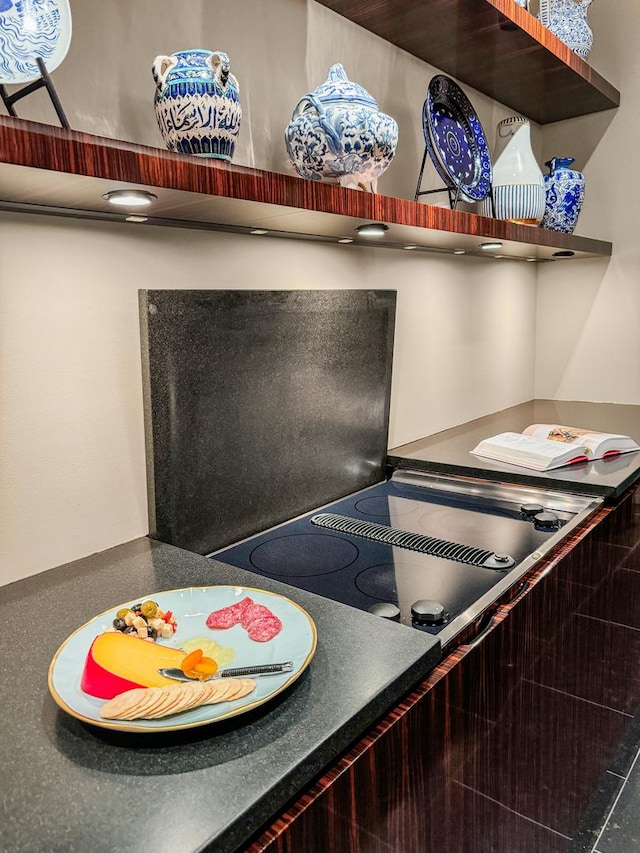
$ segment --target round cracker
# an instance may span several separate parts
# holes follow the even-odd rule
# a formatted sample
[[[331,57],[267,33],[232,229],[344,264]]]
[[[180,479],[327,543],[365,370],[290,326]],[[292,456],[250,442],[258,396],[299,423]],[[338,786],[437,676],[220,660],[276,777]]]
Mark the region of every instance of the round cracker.
[[[144,717],[146,711],[154,705],[159,699],[163,688],[159,687],[151,687],[145,689],[143,694],[137,703],[132,706],[125,714],[121,714],[117,719],[129,720],[138,719]]]
[[[145,694],[147,688],[133,688],[117,695],[108,701],[99,711],[99,715],[104,718],[115,719],[119,719],[123,713],[127,713],[141,701]]]
[[[155,719],[169,714],[178,700],[178,691],[179,685],[171,686],[159,688],[161,692],[156,702],[151,707],[147,708],[145,715],[145,719]]]

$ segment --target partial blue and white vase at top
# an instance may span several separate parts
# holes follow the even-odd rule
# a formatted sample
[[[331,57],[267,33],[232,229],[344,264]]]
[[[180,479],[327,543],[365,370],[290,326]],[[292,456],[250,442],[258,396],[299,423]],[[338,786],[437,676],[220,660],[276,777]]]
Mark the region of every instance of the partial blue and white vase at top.
[[[166,145],[171,151],[230,161],[234,153],[242,116],[238,81],[230,71],[230,62],[226,52],[198,49],[175,52],[170,56],[157,56],[153,63],[152,71],[156,85],[154,105],[158,125]]]
[[[574,161],[572,157],[556,157],[545,163],[550,172],[544,176],[546,195],[546,205],[541,227],[551,230],[567,233],[573,233],[583,204],[585,192],[585,179],[583,173],[570,168]]]
[[[495,208],[495,218],[506,220],[519,224],[538,225],[544,213],[545,205],[545,192],[543,174],[533,154],[530,139],[530,122],[522,115],[515,115],[498,123],[497,128],[497,139],[494,155],[492,189]],[[487,197],[480,204],[480,215],[492,216],[491,198]]]
[[[41,75],[36,59],[41,57],[48,72],[52,72],[59,66],[66,56],[70,45],[72,28],[69,0],[0,0],[0,84],[24,84],[40,79]]]
[[[341,64],[334,64],[330,69],[326,81],[312,92],[302,96],[294,109],[292,117],[285,131],[285,144],[290,159],[295,169],[303,178],[317,180],[325,179],[339,182],[341,186],[376,192],[377,180],[389,166],[395,154],[398,137],[398,126],[394,119],[380,111],[377,103],[363,87],[349,80]]]
[[[593,33],[587,21],[587,11],[593,0],[540,0],[539,21],[581,58],[585,61],[591,52],[593,40]]]

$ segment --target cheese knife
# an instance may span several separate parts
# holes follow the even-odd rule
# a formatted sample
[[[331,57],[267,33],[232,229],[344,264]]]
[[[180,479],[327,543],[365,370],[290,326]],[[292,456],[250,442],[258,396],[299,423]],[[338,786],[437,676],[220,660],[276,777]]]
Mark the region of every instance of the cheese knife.
[[[218,678],[233,677],[248,677],[277,674],[289,672],[293,670],[294,664],[292,660],[287,662],[277,663],[231,668],[227,668],[215,674],[202,679],[195,678],[187,675],[179,668],[161,668],[157,670],[159,674],[171,679],[179,681],[206,681]]]

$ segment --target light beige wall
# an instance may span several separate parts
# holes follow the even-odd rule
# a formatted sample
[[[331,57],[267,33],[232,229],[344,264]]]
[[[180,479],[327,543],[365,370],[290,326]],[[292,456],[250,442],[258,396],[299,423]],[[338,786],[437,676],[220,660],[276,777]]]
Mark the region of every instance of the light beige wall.
[[[147,533],[141,367],[137,291],[146,287],[235,288],[397,288],[398,302],[390,441],[391,446],[532,396],[535,296],[532,272],[519,281],[520,262],[497,264],[467,261],[451,265],[448,260],[377,250],[367,250],[189,231],[96,223],[75,223],[57,218],[0,214],[0,363],[2,367],[2,441],[0,445],[0,515],[2,519],[0,581],[7,582]]]
[[[270,240],[149,227],[82,223],[48,217],[1,214],[0,219],[0,347],[2,420],[0,434],[0,583],[26,576],[147,533],[137,290],[144,287],[393,288],[399,292],[389,445],[397,445],[532,397],[536,304],[535,265],[506,261],[485,261]],[[423,149],[420,115],[426,87],[435,70],[308,0],[237,0],[233,3],[199,0],[178,4],[164,0],[112,0],[103,4],[72,0],[74,31],[70,53],[53,77],[73,128],[161,147],[152,107],[153,89],[150,67],[155,54],[196,46],[227,50],[240,83],[244,117],[235,163],[288,172],[282,132],[300,95],[322,82],[331,63],[342,60],[350,77],[365,86],[401,125],[397,158],[379,184],[382,193],[412,198]],[[511,111],[466,88],[491,139],[495,123]],[[40,92],[18,106],[21,117],[54,122],[50,106]],[[439,183],[428,165],[424,188]]]
[[[573,156],[586,177],[586,199],[576,232],[613,241],[612,259],[540,265],[538,273],[536,364],[536,396],[554,398],[640,404],[640,179],[637,168],[638,146],[640,142],[640,39],[637,19],[638,3],[610,3],[598,0],[589,8],[589,21],[594,33],[594,46],[589,63],[622,92],[620,109],[554,124],[544,129],[543,160],[556,156]]]

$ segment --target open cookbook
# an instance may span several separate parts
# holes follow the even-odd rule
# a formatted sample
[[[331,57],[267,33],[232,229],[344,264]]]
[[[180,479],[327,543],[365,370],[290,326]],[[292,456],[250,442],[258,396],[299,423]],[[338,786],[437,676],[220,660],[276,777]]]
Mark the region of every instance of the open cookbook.
[[[579,462],[595,460],[628,452],[640,450],[640,446],[630,436],[610,433],[597,432],[592,430],[551,424],[534,424],[529,426],[521,433],[505,432],[482,441],[470,452],[476,455],[540,471],[546,471]]]

